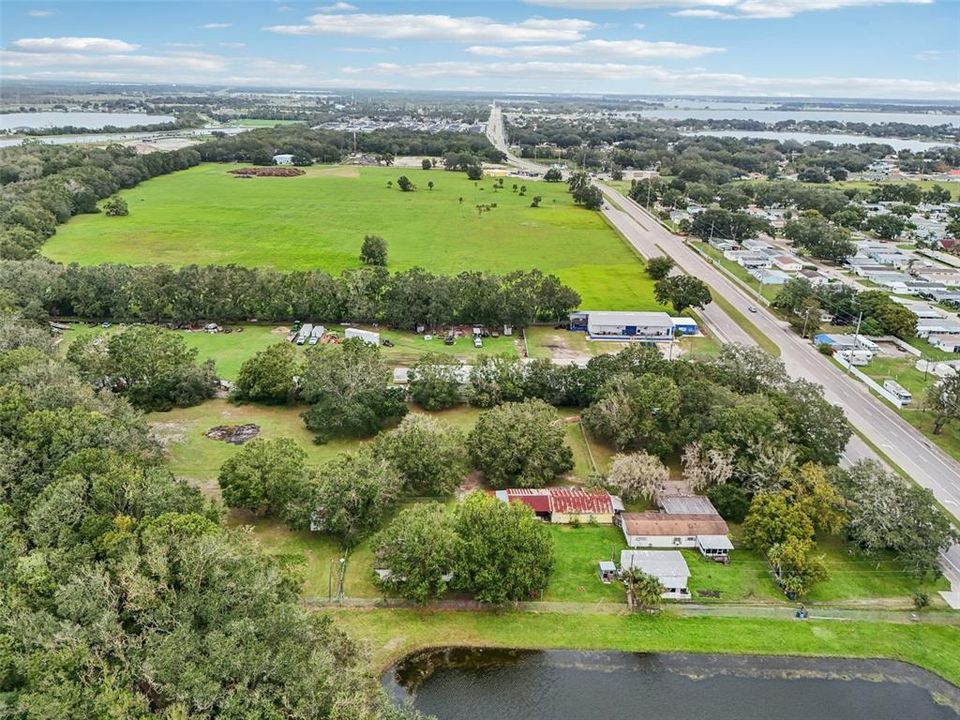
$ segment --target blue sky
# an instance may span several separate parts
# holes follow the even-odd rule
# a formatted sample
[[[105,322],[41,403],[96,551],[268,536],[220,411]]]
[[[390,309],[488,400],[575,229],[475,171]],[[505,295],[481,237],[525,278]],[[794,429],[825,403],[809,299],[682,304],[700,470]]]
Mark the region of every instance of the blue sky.
[[[212,83],[233,86],[260,85],[323,88],[403,88],[520,92],[583,92],[934,99],[960,100],[960,0],[489,0],[485,2],[365,2],[205,1],[21,2],[5,0],[0,8],[0,68],[5,78],[145,82]]]

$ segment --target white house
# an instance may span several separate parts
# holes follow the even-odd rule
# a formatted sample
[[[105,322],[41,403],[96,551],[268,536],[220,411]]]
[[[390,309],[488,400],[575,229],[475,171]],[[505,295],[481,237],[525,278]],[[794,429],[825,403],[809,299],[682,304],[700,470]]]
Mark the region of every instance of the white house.
[[[292,154],[278,154],[273,156],[272,160],[275,165],[292,165],[294,157]]]
[[[676,514],[652,512],[643,513],[622,513],[613,521],[621,527],[628,546],[632,548],[697,548],[705,557],[718,558],[725,557],[733,547],[728,537],[729,529],[725,521],[718,514]]]
[[[790,272],[796,272],[803,269],[803,265],[798,258],[788,255],[777,255],[773,257],[773,265],[780,270]]]
[[[921,318],[917,322],[917,336],[921,338],[932,338],[943,335],[955,335],[960,334],[960,319],[954,318],[933,319]]]
[[[798,273],[799,276],[809,281],[813,287],[818,287],[826,284],[830,281],[826,276],[815,270],[809,270],[801,269]]]
[[[955,335],[941,335],[930,339],[930,343],[939,349],[948,352],[960,352],[960,334]]]
[[[637,570],[657,578],[663,588],[662,597],[666,599],[676,599],[683,600],[690,599],[688,584],[690,572],[683,555],[677,551],[622,550],[620,559],[621,571]]]

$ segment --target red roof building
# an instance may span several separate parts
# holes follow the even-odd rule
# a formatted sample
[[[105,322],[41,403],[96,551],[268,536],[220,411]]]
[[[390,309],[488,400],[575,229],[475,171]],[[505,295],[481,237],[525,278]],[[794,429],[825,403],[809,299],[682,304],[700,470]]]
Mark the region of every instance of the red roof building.
[[[497,491],[491,493],[503,502],[520,502],[531,508],[538,516],[547,521],[560,523],[572,521],[574,517],[591,516],[598,522],[612,523],[614,515],[623,510],[622,500],[605,492],[590,492],[573,486],[572,488],[545,488],[539,489],[513,488]]]

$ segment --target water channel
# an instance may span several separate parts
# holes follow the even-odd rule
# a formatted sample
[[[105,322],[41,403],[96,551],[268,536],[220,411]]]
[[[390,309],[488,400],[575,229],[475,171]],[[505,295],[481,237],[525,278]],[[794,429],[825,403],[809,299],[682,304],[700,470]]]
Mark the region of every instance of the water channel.
[[[383,676],[384,686],[397,703],[412,702],[416,708],[441,720],[589,720],[596,717],[606,720],[888,720],[942,720],[960,718],[960,689],[931,674],[911,665],[895,661],[781,657],[445,648],[413,654],[389,669]]]

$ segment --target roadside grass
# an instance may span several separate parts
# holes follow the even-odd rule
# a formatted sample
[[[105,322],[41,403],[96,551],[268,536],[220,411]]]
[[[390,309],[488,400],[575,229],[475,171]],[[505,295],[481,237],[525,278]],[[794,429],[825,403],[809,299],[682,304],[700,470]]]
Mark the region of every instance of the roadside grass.
[[[705,242],[689,242],[696,246],[732,275],[754,295],[759,295],[769,301],[774,300],[781,292],[783,286],[767,284],[761,287],[759,281],[754,277],[742,266],[725,258],[722,253]]]
[[[720,617],[676,617],[667,612],[652,616],[640,613],[612,615],[515,612],[506,611],[466,612],[423,610],[326,610],[322,611],[335,617],[339,626],[369,644],[371,669],[378,673],[410,652],[425,648],[451,646],[483,646],[538,649],[618,650],[640,652],[681,652],[884,658],[906,661],[930,670],[953,683],[960,683],[960,627],[946,625],[869,622],[806,621]]]
[[[59,230],[42,251],[57,261],[93,264],[105,262],[186,264],[231,263],[248,266],[270,266],[285,270],[319,268],[332,272],[359,267],[359,247],[365,234],[379,234],[389,242],[389,268],[394,271],[420,266],[434,272],[452,274],[472,269],[503,273],[532,267],[557,276],[580,292],[584,307],[614,310],[660,310],[653,296],[653,285],[631,248],[610,228],[601,214],[574,205],[565,185],[505,177],[503,190],[495,190],[495,178],[472,182],[462,173],[404,168],[310,167],[301,177],[238,179],[227,171],[240,165],[207,163],[188,170],[153,179],[122,193],[130,208],[129,217],[109,218],[102,214],[77,216]],[[395,185],[400,174],[411,178],[418,190],[402,193]],[[476,205],[497,203],[497,208],[478,214]],[[514,184],[528,187],[525,197],[511,189]],[[540,208],[529,207],[534,195],[543,197]]]
[[[925,374],[914,366],[916,359],[912,354],[902,358],[894,357],[876,357],[866,366],[859,369],[881,384],[885,378],[892,378],[912,393],[913,401],[908,407],[894,409],[898,414],[942,450],[955,459],[960,460],[960,424],[954,421],[946,423],[940,434],[934,434],[935,415],[927,409],[927,391],[940,379],[932,373]],[[957,355],[951,354],[954,360]],[[880,402],[888,402],[882,398]]]
[[[779,357],[781,353],[779,346],[765,334],[761,331],[742,313],[737,309],[724,297],[719,293],[713,291],[711,292],[713,300],[722,310],[756,342],[761,349],[774,357]]]
[[[951,584],[944,578],[933,580],[918,580],[907,571],[904,565],[888,555],[882,555],[877,558],[867,558],[861,555],[851,553],[848,546],[838,537],[817,538],[816,554],[823,556],[829,575],[825,581],[815,585],[806,599],[811,602],[829,602],[878,599],[893,599],[902,600],[906,608],[912,606],[912,597],[915,592],[923,591],[930,597],[931,605],[944,608],[945,604],[937,593],[941,590],[949,590]]]

